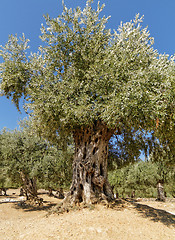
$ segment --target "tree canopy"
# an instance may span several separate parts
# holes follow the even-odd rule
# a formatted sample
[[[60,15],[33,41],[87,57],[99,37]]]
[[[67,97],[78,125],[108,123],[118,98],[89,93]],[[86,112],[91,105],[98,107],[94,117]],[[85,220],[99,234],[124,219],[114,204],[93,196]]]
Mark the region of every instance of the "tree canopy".
[[[29,40],[25,39],[25,36],[19,39],[15,36],[10,36],[7,44],[1,48],[0,54],[5,61],[0,65],[1,90],[1,94],[11,98],[18,108],[19,106],[19,100],[23,94],[27,101],[27,106],[34,117],[37,128],[42,132],[55,133],[62,129],[67,129],[71,131],[82,126],[93,125],[94,121],[101,120],[111,128],[125,124],[137,129],[151,130],[156,129],[156,121],[159,121],[159,125],[163,125],[166,120],[169,124],[168,130],[174,123],[174,58],[167,55],[160,54],[153,48],[154,40],[150,35],[148,29],[141,26],[143,18],[136,14],[135,20],[125,23],[121,23],[117,30],[113,32],[105,26],[110,17],[100,16],[104,6],[97,5],[97,10],[92,9],[92,0],[88,0],[84,9],[78,7],[75,9],[68,9],[63,4],[63,13],[56,18],[51,18],[45,15],[46,24],[41,27],[41,37],[43,44],[37,53],[27,54],[28,44]]]

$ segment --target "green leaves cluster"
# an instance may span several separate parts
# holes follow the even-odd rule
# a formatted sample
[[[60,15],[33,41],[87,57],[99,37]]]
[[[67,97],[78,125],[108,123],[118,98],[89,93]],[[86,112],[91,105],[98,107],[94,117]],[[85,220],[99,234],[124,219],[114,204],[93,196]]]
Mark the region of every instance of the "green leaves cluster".
[[[19,131],[16,129],[12,131],[5,129],[1,132],[0,137],[0,157],[1,171],[2,175],[0,174],[1,178],[0,183],[2,185],[6,185],[7,179],[12,179],[9,181],[10,187],[15,183],[20,185],[21,183],[20,173],[22,172],[25,175],[30,178],[36,178],[40,184],[40,187],[50,188],[58,188],[61,186],[66,186],[70,184],[71,174],[71,167],[73,151],[73,147],[70,145],[63,149],[62,146],[50,144],[49,142],[38,136],[32,128],[30,121],[25,120],[21,122]]]
[[[21,38],[17,39],[17,35],[13,36],[13,35],[9,36],[9,39],[5,46],[1,46],[0,52],[0,56],[3,56],[4,61],[0,68],[1,74],[1,83],[0,87],[1,93],[7,97],[8,98],[12,98],[12,100],[15,104],[19,111],[19,100],[22,96],[26,97],[27,92],[26,91],[26,86],[29,80],[30,76],[29,72],[30,72],[26,55],[27,49],[29,48],[28,45],[29,40],[26,40],[24,34],[23,34]]]

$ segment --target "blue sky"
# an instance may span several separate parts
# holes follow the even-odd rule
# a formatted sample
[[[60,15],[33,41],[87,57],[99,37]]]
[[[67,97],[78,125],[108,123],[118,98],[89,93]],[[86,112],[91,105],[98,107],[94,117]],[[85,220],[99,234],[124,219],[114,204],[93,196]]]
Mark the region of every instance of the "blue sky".
[[[134,18],[137,13],[144,16],[143,26],[147,26],[150,31],[151,35],[155,40],[155,48],[157,48],[160,53],[166,53],[171,55],[175,53],[175,0],[143,0],[145,1],[137,0],[103,0],[100,2],[106,4],[103,14],[107,16],[112,16],[108,23],[107,27],[116,30],[121,21],[126,22]],[[33,52],[37,51],[38,46],[42,44],[39,39],[41,23],[44,23],[43,15],[48,14],[52,17],[58,17],[56,16],[62,12],[62,0],[13,0],[2,0],[0,6],[0,45],[4,45],[7,41],[9,35],[17,33],[19,37],[23,33],[25,33],[26,37],[30,39],[30,50]],[[10,101],[4,97],[0,97],[0,130],[4,127],[12,129],[16,128],[18,125],[18,121],[26,116],[23,110],[21,115]],[[84,6],[86,1],[82,0],[65,0],[66,5],[69,7]],[[95,0],[93,1],[96,3],[99,1]]]

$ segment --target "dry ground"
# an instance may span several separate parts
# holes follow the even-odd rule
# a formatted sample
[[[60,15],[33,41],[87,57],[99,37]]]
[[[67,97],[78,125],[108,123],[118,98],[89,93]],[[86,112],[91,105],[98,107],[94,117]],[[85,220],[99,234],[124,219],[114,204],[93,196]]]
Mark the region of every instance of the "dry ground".
[[[80,240],[160,240],[175,240],[175,202],[171,202],[161,203],[153,201],[148,201],[133,203],[125,203],[124,206],[120,206],[116,209],[109,209],[99,204],[94,210],[86,209],[78,211],[73,211],[59,215],[55,214],[47,215],[49,208],[61,201],[53,197],[48,197],[46,193],[41,195],[44,199],[44,206],[39,209],[29,207],[18,202],[11,202],[14,201],[21,200],[18,196],[19,190],[7,190],[8,197],[0,196],[0,240]]]

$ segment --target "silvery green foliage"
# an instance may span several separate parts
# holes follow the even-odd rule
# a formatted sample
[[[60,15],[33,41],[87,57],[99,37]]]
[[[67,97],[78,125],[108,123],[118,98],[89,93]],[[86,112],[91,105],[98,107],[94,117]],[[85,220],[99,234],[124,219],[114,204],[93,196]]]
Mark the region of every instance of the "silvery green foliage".
[[[19,183],[20,181],[20,171],[29,176],[34,177],[38,176],[39,169],[42,168],[41,161],[46,154],[47,156],[47,151],[48,145],[46,141],[37,136],[31,128],[29,121],[24,121],[20,123],[21,127],[19,131],[16,129],[12,131],[5,129],[2,130],[0,134],[0,143],[1,159],[4,164],[4,171],[6,175],[6,178],[11,178],[12,181]]]
[[[1,94],[5,95],[7,98],[11,97],[13,102],[14,102],[18,109],[19,111],[19,100],[23,95],[26,96],[26,85],[30,78],[28,61],[26,56],[26,52],[28,48],[28,44],[29,40],[25,39],[24,33],[21,38],[18,40],[17,35],[13,36],[13,35],[9,36],[9,39],[5,46],[1,46],[0,52],[0,56],[2,56],[4,60],[4,61],[0,66],[0,78],[1,82],[0,87]]]
[[[32,177],[30,178],[36,177],[42,187],[44,186],[47,187],[59,187],[57,185],[70,184],[71,173],[71,169],[73,152],[73,148],[66,138],[62,141],[62,145],[57,142],[57,146],[50,143],[37,135],[32,127],[31,120],[24,120],[20,122],[20,126],[19,130],[16,129],[12,131],[8,130],[4,128],[0,133],[0,187],[8,184],[7,179],[12,179],[9,183],[10,188],[13,184],[17,183],[17,184],[21,183],[20,172],[22,172],[27,176]],[[63,148],[63,144],[65,145]]]
[[[135,20],[125,23],[121,23],[117,30],[113,32],[105,27],[109,17],[101,17],[101,13],[103,9],[104,5],[100,6],[99,2],[96,11],[92,7],[92,0],[88,0],[84,9],[78,7],[75,9],[67,9],[65,5],[62,14],[53,19],[45,15],[46,25],[42,25],[41,32],[41,38],[44,46],[40,46],[39,51],[27,57],[26,54],[28,40],[23,37],[19,43],[16,36],[11,36],[6,46],[1,48],[1,55],[5,61],[1,64],[1,94],[11,97],[18,107],[19,98],[24,94],[28,103],[26,108],[29,108],[36,127],[47,135],[57,134],[63,128],[71,131],[78,127],[85,126],[93,124],[97,120],[103,120],[111,129],[126,123],[136,129],[156,130],[156,120],[159,119],[160,125],[164,123],[166,119],[171,117],[171,124],[174,124],[174,58],[167,55],[161,55],[153,48],[154,40],[150,35],[148,29],[141,26],[143,18],[136,14]]]

